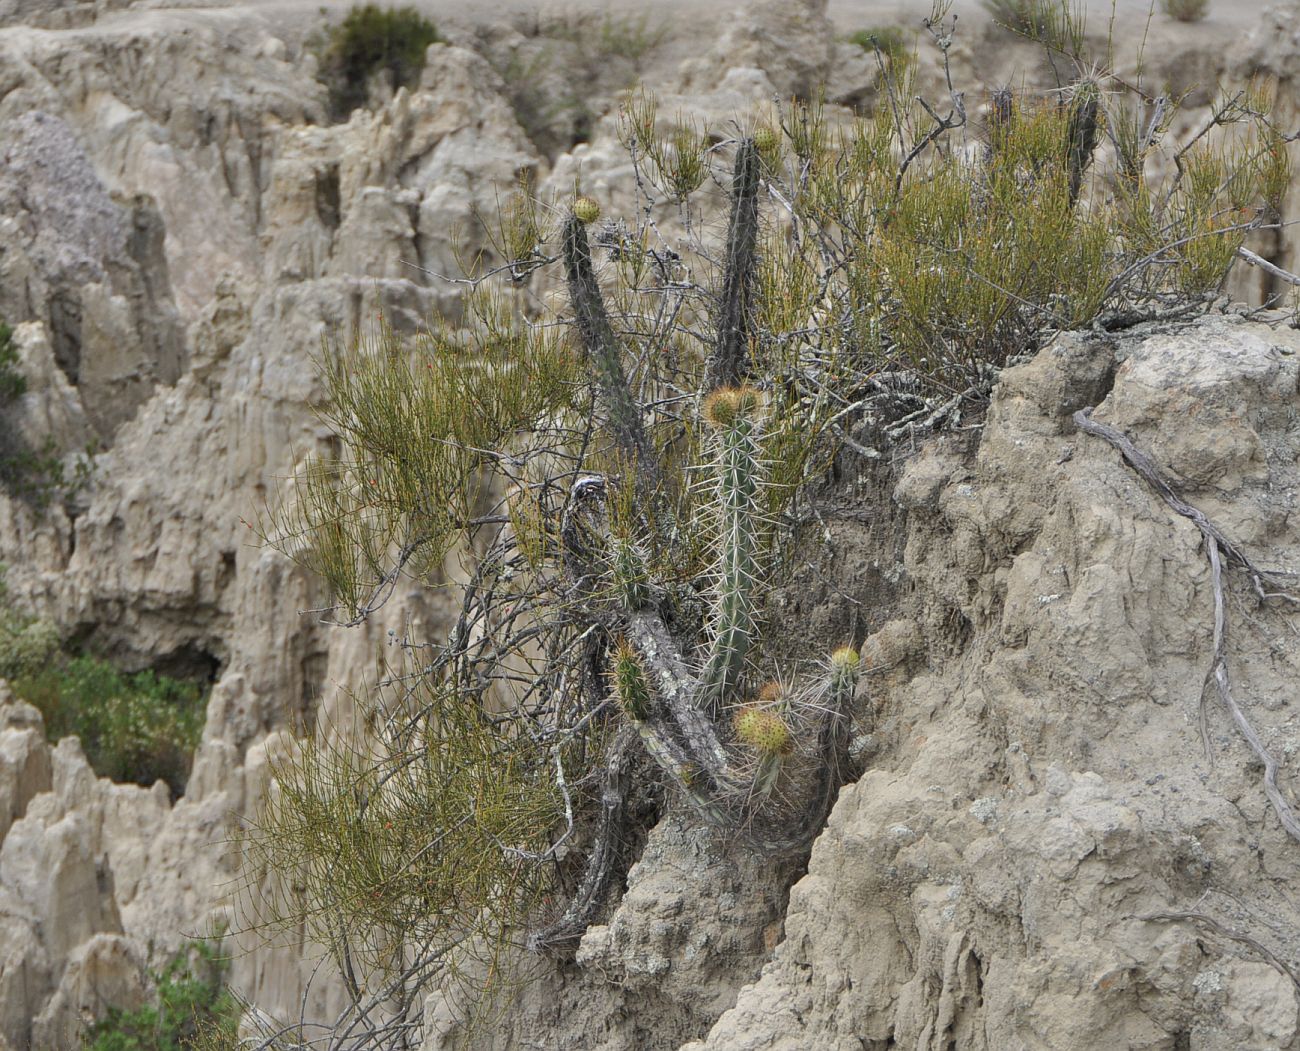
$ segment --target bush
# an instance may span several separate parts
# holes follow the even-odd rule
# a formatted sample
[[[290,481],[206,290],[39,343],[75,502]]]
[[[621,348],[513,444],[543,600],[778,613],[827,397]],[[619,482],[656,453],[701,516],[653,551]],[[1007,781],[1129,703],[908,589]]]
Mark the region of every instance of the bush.
[[[392,79],[393,88],[413,85],[420,75],[428,46],[440,40],[435,26],[411,7],[382,9],[373,3],[351,9],[340,24],[328,30],[326,40],[319,50],[321,77],[328,86],[330,111],[336,119],[344,119],[356,108],[367,105],[369,80],[377,73],[386,72]]]
[[[228,963],[219,956],[217,946],[208,942],[192,942],[179,952],[160,973],[153,976],[156,986],[156,1002],[132,1011],[110,1007],[106,1018],[92,1026],[84,1038],[83,1051],[215,1051],[219,1048],[235,1048],[240,1009],[238,1003],[225,986]]]
[[[1165,14],[1181,22],[1195,22],[1204,18],[1208,10],[1209,0],[1162,0],[1161,7]]]
[[[108,662],[88,655],[52,659],[48,648],[44,661],[34,668],[29,661],[11,683],[16,694],[42,711],[48,736],[53,742],[67,735],[79,736],[91,766],[101,777],[148,786],[161,779],[167,782],[175,796],[183,792],[204,722],[207,691],[201,686],[146,671],[125,675]],[[40,622],[35,622],[17,637],[26,640]]]

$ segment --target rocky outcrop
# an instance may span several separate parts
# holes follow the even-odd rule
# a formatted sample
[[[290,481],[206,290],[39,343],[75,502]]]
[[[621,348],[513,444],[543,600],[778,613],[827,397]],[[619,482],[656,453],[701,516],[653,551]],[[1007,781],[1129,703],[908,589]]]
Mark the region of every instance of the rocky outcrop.
[[[282,557],[264,550],[249,525],[307,455],[326,446],[310,407],[321,399],[312,362],[326,336],[360,333],[380,318],[408,332],[455,302],[417,269],[452,270],[457,247],[472,253],[483,236],[468,223],[495,205],[497,188],[538,163],[483,59],[459,48],[435,45],[426,68],[427,87],[335,127],[315,125],[321,89],[266,30],[213,10],[175,24],[152,13],[56,34],[18,28],[0,31],[0,118],[6,149],[21,159],[0,174],[1,220],[18,233],[0,264],[0,311],[13,322],[27,389],[8,420],[33,446],[52,436],[67,450],[101,438],[92,483],[75,498],[44,510],[0,497],[0,541],[11,598],[122,664],[213,679],[206,730],[185,796],[97,781],[71,741],[50,752],[38,727],[4,730],[0,786],[6,960],[0,970],[0,1032],[15,1048],[65,1048],[70,1030],[114,1000],[92,989],[132,990],[188,936],[243,922],[232,887],[241,870],[228,840],[262,791],[268,732],[310,719],[347,719],[348,693],[381,673],[389,627],[435,633],[438,610],[420,593],[399,596],[403,610],[356,633],[335,633],[301,612],[323,604],[319,586]],[[235,984],[274,1011],[297,1012],[315,951],[287,942],[235,964]],[[69,367],[69,330],[48,312],[61,291],[81,296],[79,367]],[[306,1002],[314,1016],[333,1012],[339,986],[323,980]]]
[[[1144,331],[1115,344],[1068,338],[1004,377],[977,448],[955,440],[923,449],[871,506],[875,521],[831,520],[836,558],[784,596],[781,615],[831,633],[868,620],[870,678],[853,747],[863,776],[845,791],[806,871],[743,854],[674,813],[650,833],[620,902],[563,966],[534,964],[494,1032],[467,1031],[455,996],[433,996],[426,1017],[428,1047],[518,1046],[526,1036],[559,1048],[703,1047],[1286,1048],[1297,1041],[1293,990],[1267,953],[1294,966],[1296,852],[1267,809],[1254,767],[1210,701],[1211,767],[1196,731],[1209,636],[1208,576],[1195,531],[1153,498],[1104,445],[1075,433],[1068,415],[1086,401],[1152,451],[1186,492],[1266,565],[1297,568],[1294,333],[1219,319],[1187,332]],[[270,874],[240,872],[227,838],[257,803],[295,722],[348,720],[349,696],[383,665],[389,629],[436,637],[447,614],[414,588],[367,628],[338,633],[299,613],[322,604],[319,584],[259,543],[247,524],[330,439],[310,411],[322,396],[311,364],[323,337],[360,332],[379,318],[414,333],[434,310],[455,317],[457,296],[438,280],[487,243],[476,221],[521,174],[536,175],[544,193],[567,194],[578,179],[614,213],[631,204],[631,173],[611,119],[549,167],[516,118],[509,86],[481,56],[461,46],[433,45],[419,86],[328,126],[311,56],[257,11],[13,0],[0,8],[0,275],[0,312],[12,323],[28,390],[7,418],[33,446],[102,447],[91,486],[45,512],[0,497],[0,545],[15,600],[122,662],[213,679],[205,734],[185,796],[96,779],[74,741],[48,746],[37,714],[0,691],[0,1048],[68,1048],[82,1022],[147,995],[147,977],[187,935],[243,923],[239,905],[264,893]],[[874,65],[835,40],[824,2],[750,5],[704,53],[664,80],[662,113],[717,127],[830,76],[832,102],[863,103],[874,90]],[[1240,697],[1280,756],[1299,748],[1287,689],[1297,670],[1287,622],[1240,595],[1230,633]],[[274,1015],[332,1016],[343,994],[315,972],[320,950],[291,930],[273,948],[234,934],[236,988]],[[1289,78],[1284,8],[1253,63]],[[882,468],[844,461],[846,492],[878,492]],[[956,59],[975,68],[996,49],[961,42]]]
[[[1064,336],[1029,364],[1005,371],[973,458],[938,443],[905,469],[895,492],[910,521],[904,568],[916,590],[907,610],[932,641],[911,675],[873,688],[874,743],[867,771],[841,797],[801,882],[792,889],[783,942],[759,979],[694,1049],[824,1048],[1277,1049],[1298,1046],[1296,985],[1300,849],[1271,812],[1256,765],[1229,718],[1203,690],[1212,642],[1213,604],[1209,567],[1194,525],[1172,514],[1105,444],[1075,431],[1069,414],[1086,404],[1155,455],[1192,499],[1262,564],[1289,573],[1300,567],[1297,389],[1300,336],[1223,317],[1184,330],[1139,332],[1118,342]],[[1300,729],[1289,688],[1300,671],[1292,611],[1259,607],[1246,581],[1234,580],[1230,662],[1239,698],[1275,756],[1300,752]],[[960,643],[944,653],[944,634]]]

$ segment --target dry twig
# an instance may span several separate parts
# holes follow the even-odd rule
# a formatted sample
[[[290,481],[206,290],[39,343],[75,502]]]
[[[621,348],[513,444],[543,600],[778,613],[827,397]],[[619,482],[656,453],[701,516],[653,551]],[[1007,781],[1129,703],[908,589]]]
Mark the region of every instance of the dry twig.
[[[1300,842],[1300,821],[1277,784],[1278,764],[1243,711],[1232,696],[1226,654],[1226,605],[1222,577],[1222,560],[1224,556],[1247,572],[1260,599],[1281,598],[1293,602],[1300,601],[1294,596],[1278,591],[1266,591],[1264,585],[1271,582],[1272,575],[1258,567],[1199,510],[1178,497],[1155,463],[1119,431],[1091,418],[1092,406],[1074,413],[1074,422],[1084,432],[1103,439],[1119,451],[1125,460],[1175,512],[1191,520],[1202,534],[1211,568],[1215,604],[1213,657],[1208,675],[1215,683],[1219,697],[1253,752],[1263,764],[1265,792],[1284,829]]]

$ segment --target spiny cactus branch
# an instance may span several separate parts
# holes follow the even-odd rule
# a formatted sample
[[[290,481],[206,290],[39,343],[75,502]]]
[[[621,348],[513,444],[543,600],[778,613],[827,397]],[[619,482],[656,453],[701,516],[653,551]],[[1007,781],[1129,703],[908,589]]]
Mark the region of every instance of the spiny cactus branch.
[[[1076,87],[1067,127],[1068,150],[1067,161],[1069,184],[1069,200],[1071,208],[1077,202],[1082,185],[1083,177],[1093,158],[1099,136],[1099,116],[1100,93],[1096,85],[1090,81],[1081,81]]]
[[[752,291],[755,267],[758,226],[757,196],[759,181],[760,155],[752,137],[741,142],[736,158],[732,186],[732,206],[727,238],[725,264],[717,321],[717,342],[707,368],[706,391],[739,384],[747,373]]]
[[[570,215],[564,223],[562,237],[562,254],[571,305],[574,311],[581,340],[593,370],[607,424],[622,454],[636,466],[639,486],[646,497],[654,491],[658,470],[653,447],[646,434],[640,406],[633,397],[623,365],[620,345],[609,320],[600,288],[595,275],[585,225],[576,215]]]
[[[754,634],[757,531],[760,515],[756,497],[764,474],[755,412],[738,412],[731,420],[719,421],[717,476],[717,504],[719,519],[719,561],[711,630],[713,634],[710,651],[702,677],[702,690],[697,702],[704,711],[713,715],[739,683]]]
[[[848,765],[848,749],[851,724],[850,713],[856,687],[857,666],[847,669],[833,659],[827,682],[825,705],[814,753],[816,757],[815,780],[811,794],[794,823],[767,831],[759,827],[750,827],[745,836],[755,847],[778,855],[806,848],[824,825]]]
[[[700,681],[690,670],[670,632],[657,613],[641,612],[630,616],[627,627],[627,637],[644,661],[652,677],[657,695],[670,716],[682,742],[705,776],[720,787],[731,786],[734,782],[727,754],[718,737],[712,719],[699,707]]]

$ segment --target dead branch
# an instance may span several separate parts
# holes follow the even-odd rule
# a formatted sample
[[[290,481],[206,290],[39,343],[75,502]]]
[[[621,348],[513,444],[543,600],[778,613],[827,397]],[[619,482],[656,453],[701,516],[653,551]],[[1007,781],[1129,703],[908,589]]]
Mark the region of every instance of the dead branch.
[[[1292,967],[1251,936],[1233,930],[1206,914],[1196,911],[1163,911],[1133,916],[1135,920],[1151,922],[1175,922],[1187,920],[1198,923],[1209,928],[1218,934],[1230,940],[1247,946],[1263,957],[1268,964],[1289,978],[1298,991],[1300,991],[1300,974]]]
[[[1226,651],[1226,607],[1222,575],[1222,556],[1248,572],[1259,598],[1280,597],[1295,602],[1295,596],[1263,590],[1271,575],[1259,568],[1199,510],[1178,497],[1155,463],[1119,431],[1091,418],[1092,406],[1076,411],[1072,419],[1081,431],[1103,439],[1119,451],[1125,460],[1175,512],[1191,520],[1202,534],[1211,568],[1215,606],[1213,656],[1208,676],[1215,682],[1219,697],[1253,752],[1263,764],[1265,792],[1284,829],[1300,843],[1300,821],[1277,785],[1278,764],[1231,693]]]

